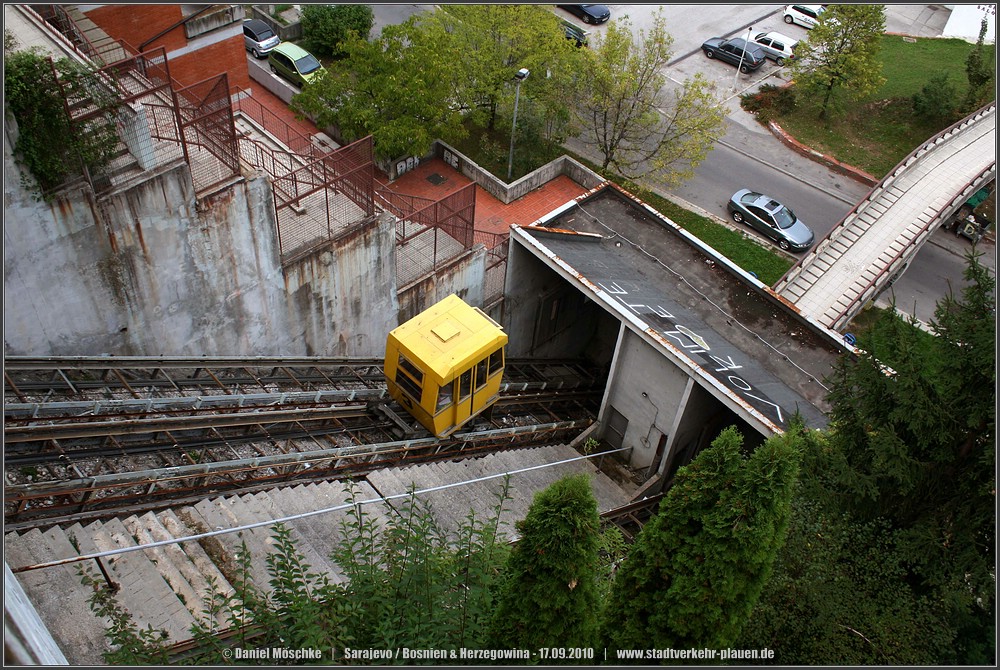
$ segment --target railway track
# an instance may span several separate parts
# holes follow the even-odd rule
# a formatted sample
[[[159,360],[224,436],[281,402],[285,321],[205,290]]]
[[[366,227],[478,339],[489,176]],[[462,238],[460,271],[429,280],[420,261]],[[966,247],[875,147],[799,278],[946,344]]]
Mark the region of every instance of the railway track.
[[[344,477],[407,462],[452,459],[502,448],[523,447],[571,439],[592,421],[603,390],[603,374],[573,361],[509,361],[502,395],[490,417],[480,417],[475,425],[445,441],[431,437],[386,396],[377,359],[180,359],[38,358],[5,360],[5,519],[8,526],[22,527],[158,508],[223,492],[257,490],[278,485]]]

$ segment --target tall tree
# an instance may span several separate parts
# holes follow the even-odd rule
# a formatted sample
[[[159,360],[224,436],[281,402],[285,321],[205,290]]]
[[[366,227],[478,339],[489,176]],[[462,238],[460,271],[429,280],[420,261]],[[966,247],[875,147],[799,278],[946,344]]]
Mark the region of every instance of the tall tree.
[[[460,111],[448,102],[453,94],[454,66],[459,59],[458,51],[444,45],[429,42],[425,31],[412,18],[403,24],[386,26],[377,40],[369,42],[356,36],[341,43],[345,58],[323,78],[293,97],[292,104],[297,111],[312,115],[320,126],[337,125],[345,140],[350,141],[372,134],[376,152],[382,158],[393,159],[408,155],[423,156],[436,138],[460,136],[463,131]]]
[[[512,109],[515,95],[514,74],[523,67],[531,73],[521,86],[521,104],[536,100],[545,106],[551,119],[564,115],[582,71],[576,64],[581,57],[573,42],[567,39],[557,17],[543,6],[526,4],[488,4],[458,5],[443,5],[439,10],[424,14],[421,24],[430,34],[427,39],[443,46],[442,50],[450,54],[460,74],[452,80],[454,89],[450,99],[475,113],[475,119],[492,131],[505,110]]]
[[[797,59],[792,61],[791,72],[798,90],[806,96],[818,101],[820,119],[826,119],[836,100],[835,93],[844,90],[856,99],[874,92],[884,81],[878,56],[885,27],[884,5],[876,4],[834,4],[827,7],[819,22],[797,46]]]
[[[581,140],[599,152],[603,169],[611,168],[632,180],[653,174],[669,185],[690,177],[724,131],[726,112],[714,95],[714,86],[698,74],[670,93],[666,91],[667,80],[661,70],[670,59],[673,39],[666,31],[666,22],[661,9],[656,15],[648,33],[641,29],[635,38],[627,17],[610,22],[602,38],[594,38],[588,66],[591,78],[578,106]]]
[[[907,563],[896,548],[895,533],[884,520],[854,521],[850,516],[827,510],[824,504],[801,492],[795,496],[787,540],[776,561],[773,574],[735,646],[739,648],[770,648],[776,653],[772,662],[781,665],[929,665],[961,663],[970,656],[957,650],[959,640],[948,623],[947,609],[936,599],[915,593],[907,584]]]
[[[615,578],[605,614],[603,634],[609,649],[642,649],[650,646],[678,648],[720,648],[733,644],[759,596],[784,539],[797,470],[802,427],[798,425],[786,434],[771,437],[748,457],[741,453],[742,437],[735,427],[728,428],[687,466],[679,470],[674,485],[662,501],[658,513],[641,531]]]
[[[301,18],[303,34],[310,49],[316,54],[338,56],[343,53],[342,44],[350,39],[352,35],[367,41],[374,22],[373,10],[369,5],[351,4],[310,4],[303,7]]]
[[[969,87],[964,108],[970,113],[982,105],[995,98],[995,67],[993,59],[985,56],[984,41],[988,26],[988,20],[985,12],[981,22],[980,30],[976,44],[966,60],[966,69]],[[995,15],[995,5],[992,9]]]
[[[886,518],[899,533],[899,546],[923,589],[946,594],[964,607],[994,602],[995,586],[995,380],[995,277],[970,254],[961,300],[950,295],[939,302],[930,326],[935,336],[927,335],[891,311],[885,312],[872,330],[860,340],[866,353],[855,359],[844,359],[836,368],[830,398],[834,448],[826,465],[831,490],[842,501],[844,509],[861,519]]]
[[[492,622],[493,637],[491,645],[500,648],[536,649],[544,647],[595,647],[597,642],[599,599],[597,576],[600,520],[588,476],[581,474],[561,479],[537,494],[524,520],[518,523],[520,538],[509,557],[506,568],[507,576]]]

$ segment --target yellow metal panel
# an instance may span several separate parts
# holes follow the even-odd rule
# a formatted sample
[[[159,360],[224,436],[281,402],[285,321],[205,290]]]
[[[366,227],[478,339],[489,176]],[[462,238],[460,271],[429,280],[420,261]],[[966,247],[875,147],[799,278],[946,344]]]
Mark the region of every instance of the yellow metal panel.
[[[456,295],[452,294],[393,330],[389,338],[397,342],[401,351],[425,372],[425,388],[429,379],[439,385],[451,379],[506,343],[508,339],[498,324],[481,311],[469,306]]]

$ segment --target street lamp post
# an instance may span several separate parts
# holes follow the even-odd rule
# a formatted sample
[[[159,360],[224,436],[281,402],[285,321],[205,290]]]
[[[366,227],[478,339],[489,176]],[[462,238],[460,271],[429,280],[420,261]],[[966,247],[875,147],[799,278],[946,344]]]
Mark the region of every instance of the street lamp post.
[[[514,145],[519,97],[519,92],[521,83],[529,74],[529,70],[525,68],[521,68],[515,75],[516,83],[515,105],[514,107],[511,138],[510,145],[507,178],[507,182],[510,183],[512,175],[512,169],[514,150]]]
[[[743,60],[745,56],[745,50],[749,44],[751,35],[753,28],[752,26],[749,26],[744,48],[741,52],[740,62],[737,68],[736,73],[734,77],[734,84],[733,89],[734,91],[738,90],[738,76],[742,68]]]

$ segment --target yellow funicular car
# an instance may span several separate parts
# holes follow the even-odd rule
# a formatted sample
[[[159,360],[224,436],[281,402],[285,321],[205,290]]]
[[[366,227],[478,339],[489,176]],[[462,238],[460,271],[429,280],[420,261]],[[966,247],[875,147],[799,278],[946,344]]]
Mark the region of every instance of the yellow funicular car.
[[[478,308],[470,306],[456,295],[452,294],[390,332],[387,339],[384,370],[390,395],[422,425],[437,437],[447,436],[493,405],[497,399],[504,369],[504,348],[508,340],[500,325]]]

